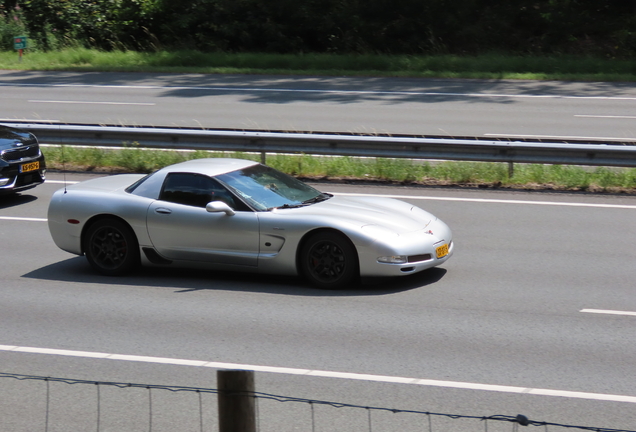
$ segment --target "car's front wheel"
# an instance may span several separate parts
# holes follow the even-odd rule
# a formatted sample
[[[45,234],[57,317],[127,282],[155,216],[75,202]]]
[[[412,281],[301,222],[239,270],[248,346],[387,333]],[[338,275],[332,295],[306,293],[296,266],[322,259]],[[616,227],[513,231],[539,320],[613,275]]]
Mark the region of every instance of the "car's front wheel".
[[[302,248],[300,255],[300,264],[303,275],[311,284],[324,289],[340,289],[349,287],[356,283],[359,277],[359,268],[357,254],[355,248],[345,236],[334,232],[318,232],[307,239]]]
[[[84,237],[84,252],[90,265],[96,270],[104,275],[113,276],[123,275],[131,271],[138,266],[140,260],[138,243],[135,234],[129,226],[120,220],[110,218],[99,220],[89,227]]]

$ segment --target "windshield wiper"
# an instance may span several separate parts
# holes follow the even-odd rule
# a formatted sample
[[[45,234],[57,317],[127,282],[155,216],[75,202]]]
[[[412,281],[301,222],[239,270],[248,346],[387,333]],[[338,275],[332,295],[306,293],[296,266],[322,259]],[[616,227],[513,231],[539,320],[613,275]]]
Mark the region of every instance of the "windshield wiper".
[[[277,209],[285,209],[302,207],[306,205],[305,203],[291,204],[287,203],[280,206],[274,207],[269,208],[268,210]]]
[[[307,205],[316,203],[324,201],[332,197],[333,195],[326,193],[321,193],[320,195],[304,201],[303,202],[302,204]]]
[[[321,194],[309,199],[304,201],[300,203],[292,204],[287,203],[280,206],[268,208],[267,210],[270,211],[273,209],[286,209],[303,207],[309,205],[324,201],[332,197],[333,195],[325,193],[321,193]]]
[[[297,203],[293,204],[287,203],[279,206],[271,207],[267,208],[267,211],[270,211],[276,209],[286,209],[302,207],[303,207],[309,204],[301,203]]]

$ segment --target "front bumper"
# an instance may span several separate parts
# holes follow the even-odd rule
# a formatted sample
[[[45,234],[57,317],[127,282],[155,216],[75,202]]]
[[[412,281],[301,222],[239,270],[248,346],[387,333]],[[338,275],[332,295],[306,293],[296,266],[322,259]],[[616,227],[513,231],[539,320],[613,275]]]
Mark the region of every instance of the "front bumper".
[[[44,155],[40,154],[40,156],[28,162],[16,163],[8,163],[4,162],[2,167],[0,164],[0,193],[8,193],[24,191],[43,183],[45,180],[46,165]],[[33,170],[22,172],[24,167],[35,162],[38,162],[38,168]]]
[[[397,264],[393,263],[376,262],[374,272],[376,276],[400,276],[412,274],[444,264],[453,255],[454,249],[454,244],[452,240],[447,244],[449,249],[448,254],[441,258],[437,258],[434,251],[426,254],[421,254],[426,256],[424,260]]]
[[[448,226],[437,218],[423,230],[392,237],[388,236],[378,240],[372,245],[358,247],[360,274],[364,277],[402,276],[412,274],[441,265],[453,255],[455,247],[452,233]],[[438,248],[443,248],[448,245],[448,253],[440,258],[437,257]],[[385,262],[387,257],[405,258],[403,262]]]

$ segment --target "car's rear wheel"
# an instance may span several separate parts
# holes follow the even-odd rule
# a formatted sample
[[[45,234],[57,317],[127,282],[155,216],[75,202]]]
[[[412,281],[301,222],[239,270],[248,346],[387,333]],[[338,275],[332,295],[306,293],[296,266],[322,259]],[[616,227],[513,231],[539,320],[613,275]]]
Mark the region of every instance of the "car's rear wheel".
[[[357,254],[355,248],[345,236],[334,232],[318,232],[307,239],[302,248],[300,255],[300,265],[304,277],[315,286],[325,289],[342,289],[354,285],[359,277],[359,268]]]
[[[119,220],[110,218],[99,220],[89,227],[84,237],[84,252],[90,265],[96,270],[104,275],[115,276],[122,275],[128,273],[138,266],[140,260],[138,243],[135,235],[131,228],[125,223]]]

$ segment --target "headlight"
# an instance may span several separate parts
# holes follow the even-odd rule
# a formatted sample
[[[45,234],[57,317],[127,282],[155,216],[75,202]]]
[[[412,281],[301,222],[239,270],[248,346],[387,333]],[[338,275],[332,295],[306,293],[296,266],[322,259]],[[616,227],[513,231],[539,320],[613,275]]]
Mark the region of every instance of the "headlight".
[[[10,179],[8,178],[1,178],[0,181],[0,186],[4,186],[9,183]]]
[[[385,263],[398,264],[402,264],[408,262],[408,257],[406,256],[380,256],[382,257],[378,257],[378,262]]]

